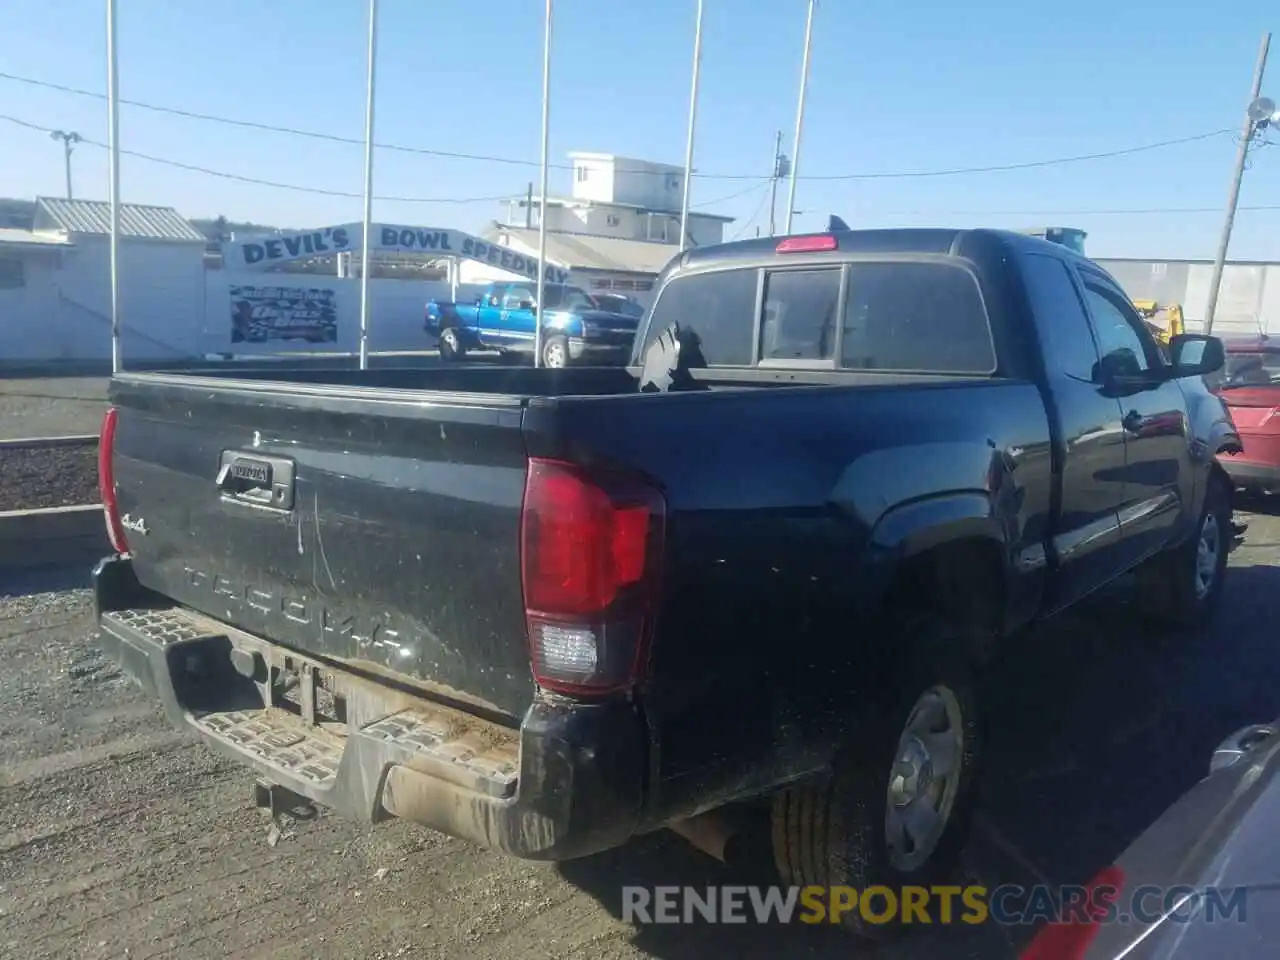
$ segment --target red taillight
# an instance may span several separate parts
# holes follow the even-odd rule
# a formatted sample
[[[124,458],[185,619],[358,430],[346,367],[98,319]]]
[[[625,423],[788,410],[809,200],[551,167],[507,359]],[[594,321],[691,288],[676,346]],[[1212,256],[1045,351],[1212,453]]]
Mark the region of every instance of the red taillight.
[[[117,409],[109,408],[104,416],[101,427],[98,454],[98,466],[100,498],[103,505],[108,535],[112,546],[118,554],[128,554],[128,546],[117,502],[113,463],[114,442],[117,423]]]
[[[535,458],[530,463],[522,511],[522,578],[533,674],[540,686],[568,694],[599,693],[626,688],[639,681],[646,665],[648,641],[657,599],[657,583],[665,525],[665,503],[659,491],[634,479],[588,470],[573,464]]]
[[[1082,960],[1099,932],[1101,923],[1106,917],[1125,881],[1123,870],[1115,866],[1107,866],[1086,885],[1088,901],[1078,909],[1086,915],[1082,917],[1071,917],[1045,926],[1020,955],[1019,960]]]
[[[828,251],[838,249],[838,241],[835,236],[828,234],[822,235],[790,237],[779,242],[776,248],[777,253]]]

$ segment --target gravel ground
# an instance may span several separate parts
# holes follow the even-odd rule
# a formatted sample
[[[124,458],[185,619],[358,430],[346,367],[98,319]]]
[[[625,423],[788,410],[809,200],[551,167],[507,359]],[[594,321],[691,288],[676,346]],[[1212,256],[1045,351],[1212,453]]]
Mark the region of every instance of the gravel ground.
[[[324,814],[269,846],[266,820],[250,806],[250,775],[167,725],[156,705],[104,659],[93,638],[89,597],[73,572],[25,584],[0,609],[0,955],[31,957],[266,957],[601,958],[607,960],[872,956],[882,958],[1010,958],[1016,937],[993,927],[922,930],[901,944],[866,954],[824,931],[695,926],[634,927],[620,920],[621,885],[731,883],[718,865],[665,834],[605,855],[559,866],[515,861],[401,822],[367,828]],[[1274,628],[1280,609],[1280,517],[1254,516],[1247,544],[1235,553],[1226,609],[1211,632],[1152,652],[1122,598],[1101,599],[1073,618],[1036,632],[1002,665],[1000,696],[988,695],[990,733],[981,816],[967,859],[968,872],[986,882],[1079,881],[1115,856],[1139,830],[1204,773],[1212,745],[1238,725],[1280,717],[1280,661],[1274,655]]]
[[[100,499],[97,481],[97,444],[73,447],[62,446],[12,449],[0,448],[0,512],[97,503]]]
[[[0,377],[0,440],[50,436],[97,435],[106,406],[107,378],[8,378]]]

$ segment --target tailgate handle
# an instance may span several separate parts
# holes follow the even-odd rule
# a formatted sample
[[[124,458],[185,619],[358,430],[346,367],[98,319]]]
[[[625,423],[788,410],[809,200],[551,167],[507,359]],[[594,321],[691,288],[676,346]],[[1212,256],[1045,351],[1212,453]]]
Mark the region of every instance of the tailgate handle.
[[[216,484],[223,498],[257,506],[292,511],[294,503],[294,485],[295,463],[289,458],[274,457],[241,451],[229,450],[222,453]]]

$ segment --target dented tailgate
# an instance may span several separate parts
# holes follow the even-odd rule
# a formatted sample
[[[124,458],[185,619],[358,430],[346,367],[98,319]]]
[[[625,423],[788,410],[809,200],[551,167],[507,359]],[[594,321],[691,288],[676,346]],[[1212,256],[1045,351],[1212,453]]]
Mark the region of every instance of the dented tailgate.
[[[129,373],[113,381],[111,396],[118,413],[114,464],[119,503],[137,576],[144,586],[218,619],[301,651],[404,679],[441,696],[516,718],[524,712],[534,693],[526,644],[519,566],[519,514],[526,473],[520,398],[244,381]]]

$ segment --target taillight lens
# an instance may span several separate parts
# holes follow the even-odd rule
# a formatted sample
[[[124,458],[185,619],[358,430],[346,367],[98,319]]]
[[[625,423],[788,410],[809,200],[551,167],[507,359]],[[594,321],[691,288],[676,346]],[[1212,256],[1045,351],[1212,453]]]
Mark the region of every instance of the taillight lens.
[[[1070,917],[1063,921],[1046,925],[1020,955],[1019,960],[1083,960],[1097,935],[1125,880],[1124,872],[1117,866],[1107,866],[1085,886],[1089,900],[1083,907],[1084,917]]]
[[[101,425],[98,453],[98,466],[100,498],[103,505],[108,535],[112,547],[120,554],[128,554],[128,545],[121,519],[117,499],[113,463],[113,454],[118,415],[115,407],[107,409]]]
[[[647,483],[558,461],[535,458],[530,461],[522,512],[522,577],[532,669],[537,682],[545,688],[568,694],[598,694],[624,689],[640,681],[647,665],[648,641],[656,609],[665,524],[665,502],[660,492]]]

